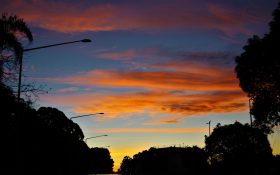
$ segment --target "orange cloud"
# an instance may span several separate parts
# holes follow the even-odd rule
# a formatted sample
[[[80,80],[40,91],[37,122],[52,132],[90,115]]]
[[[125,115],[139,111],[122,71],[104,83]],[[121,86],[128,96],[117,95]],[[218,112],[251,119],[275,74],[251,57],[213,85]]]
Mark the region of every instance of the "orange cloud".
[[[57,78],[46,78],[40,80],[75,85],[96,86],[114,88],[132,88],[142,89],[141,92],[137,92],[125,93],[113,93],[103,92],[88,94],[69,94],[65,95],[57,94],[52,97],[48,95],[48,101],[55,104],[57,103],[72,106],[74,111],[78,113],[92,113],[98,111],[106,112],[108,118],[124,117],[139,114],[148,113],[150,117],[155,116],[155,121],[146,122],[147,125],[168,124],[179,122],[179,118],[197,115],[203,115],[212,113],[219,113],[238,112],[247,110],[247,99],[245,95],[239,88],[237,79],[235,77],[233,70],[223,67],[208,65],[202,62],[195,62],[185,61],[187,62],[172,63],[153,65],[150,67],[159,67],[162,71],[124,71],[102,70],[94,70],[80,75]],[[168,114],[172,114],[172,117],[158,118],[163,113]]]
[[[127,50],[123,52],[107,53],[98,54],[97,57],[100,58],[114,60],[130,60],[135,57],[136,53],[135,50],[131,49],[129,50]]]
[[[132,3],[123,3],[119,4],[112,2],[103,2],[88,4],[83,6],[80,2],[76,2],[40,1],[29,1],[19,0],[15,2],[11,1],[7,1],[4,5],[3,10],[10,11],[15,11],[29,23],[48,29],[63,32],[97,31],[127,30],[134,29],[159,29],[182,28],[189,28],[212,29],[219,30],[230,35],[240,33],[248,33],[249,29],[246,27],[248,23],[256,23],[260,20],[256,17],[247,13],[247,11],[238,9],[231,9],[225,6],[210,4],[206,2],[202,3],[204,5],[196,6],[195,1],[161,2],[143,1]]]
[[[140,115],[144,114],[154,118],[156,123],[151,122],[145,124],[164,124],[173,122],[180,117],[180,118],[193,116],[213,114],[214,113],[220,113],[239,112],[248,110],[246,96],[240,91],[231,91],[227,92],[204,94],[194,94],[171,92],[147,92],[112,94],[113,93],[79,94],[58,95],[50,96],[50,95],[43,97],[43,101],[47,101],[52,104],[62,105],[61,104],[72,107],[76,113],[94,113],[97,111],[101,111],[107,114],[102,116],[101,120],[106,118],[129,117],[136,115],[134,114]],[[170,114],[167,118],[163,119],[161,118],[162,114]]]
[[[152,48],[134,49],[136,48],[125,50],[117,51],[113,52],[110,50],[105,50],[111,52],[103,53],[96,55],[97,58],[100,58],[114,60],[133,60],[137,58],[142,58],[140,59],[147,58],[152,58],[154,57],[161,52],[160,48],[158,48],[154,47],[156,48]]]
[[[238,83],[233,71],[229,70],[217,70],[213,69],[199,68],[190,67],[189,70],[187,67],[185,71],[147,71],[143,72],[137,71],[124,71],[102,70],[93,70],[81,75],[58,78],[44,78],[39,80],[43,81],[47,81],[65,84],[80,85],[106,86],[109,87],[125,87],[153,89],[181,90],[202,91],[226,91],[239,90]]]

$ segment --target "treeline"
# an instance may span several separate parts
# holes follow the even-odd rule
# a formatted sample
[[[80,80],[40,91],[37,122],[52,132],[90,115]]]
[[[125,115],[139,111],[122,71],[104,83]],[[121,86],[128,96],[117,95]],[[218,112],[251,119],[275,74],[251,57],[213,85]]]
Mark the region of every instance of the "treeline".
[[[178,148],[176,147],[170,147],[166,148],[151,148],[135,155],[131,158],[127,156],[125,156],[122,162],[120,167],[119,172],[124,175],[133,175],[156,174],[164,174],[162,175],[169,174],[175,174],[173,175],[180,174],[205,174],[208,172],[209,168],[207,161],[207,157],[205,152],[201,149],[197,147]]]
[[[145,175],[149,174],[172,175],[203,175],[207,174],[212,175],[271,175],[277,174],[279,170],[280,160],[280,156],[273,156],[267,137],[261,130],[237,122],[233,124],[222,126],[218,124],[210,136],[205,138],[205,148],[191,147],[178,147],[156,148],[151,148],[135,155],[132,158],[125,156],[121,164],[119,171],[122,175]]]
[[[94,173],[111,173],[113,168],[113,161],[111,158],[109,150],[105,148],[89,148],[84,141],[84,135],[80,127],[75,123],[67,118],[64,113],[54,108],[46,107],[42,107],[37,110],[33,109],[29,104],[22,100],[19,102],[10,89],[1,83],[0,84],[0,98],[1,108],[0,112],[1,118],[1,129],[3,129],[1,140],[1,156],[0,158],[3,166],[1,166],[1,174],[8,171],[8,174],[53,175],[78,175]]]

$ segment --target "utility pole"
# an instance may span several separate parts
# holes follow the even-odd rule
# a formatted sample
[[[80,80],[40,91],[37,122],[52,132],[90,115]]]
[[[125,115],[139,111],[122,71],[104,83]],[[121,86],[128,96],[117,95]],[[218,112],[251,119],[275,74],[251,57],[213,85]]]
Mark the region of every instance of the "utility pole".
[[[209,125],[209,137],[211,133],[210,128],[211,130],[211,121],[208,121],[210,122],[205,123]]]
[[[17,98],[18,104],[20,102],[20,98],[21,88],[21,84],[22,70],[22,66],[23,52],[21,52],[19,62],[19,67],[20,65],[19,70],[19,78],[18,89]]]

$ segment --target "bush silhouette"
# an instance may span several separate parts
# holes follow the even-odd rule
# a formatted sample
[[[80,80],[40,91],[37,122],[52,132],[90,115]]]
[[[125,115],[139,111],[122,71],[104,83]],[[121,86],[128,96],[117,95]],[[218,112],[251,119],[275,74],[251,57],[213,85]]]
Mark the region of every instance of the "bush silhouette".
[[[272,151],[266,135],[262,133],[262,131],[258,129],[250,127],[248,124],[244,125],[238,122],[228,125],[222,126],[218,125],[213,131],[211,135],[205,139],[205,150],[209,156],[209,160],[213,169],[213,174],[227,174],[231,175],[236,174],[240,175],[251,174],[267,174],[268,168],[270,163],[272,159]]]

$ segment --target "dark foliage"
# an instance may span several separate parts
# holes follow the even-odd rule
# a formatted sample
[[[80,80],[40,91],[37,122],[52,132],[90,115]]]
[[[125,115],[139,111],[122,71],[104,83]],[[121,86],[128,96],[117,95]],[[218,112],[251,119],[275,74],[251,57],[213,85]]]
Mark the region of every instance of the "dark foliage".
[[[270,23],[270,33],[261,38],[257,36],[254,36],[248,40],[248,44],[244,47],[244,51],[240,56],[236,57],[236,64],[235,71],[238,79],[239,79],[242,90],[248,94],[248,96],[253,102],[251,113],[255,119],[254,123],[257,127],[262,128],[265,133],[271,132],[273,127],[280,124],[280,56],[280,3],[278,7],[273,13],[274,20]]]
[[[22,157],[22,155],[18,155],[22,152],[23,148],[21,150],[19,147],[22,143],[23,139],[20,138],[26,136],[26,132],[23,133],[25,126],[18,124],[21,122],[21,118],[17,117],[20,115],[26,115],[26,122],[30,121],[30,117],[35,115],[36,111],[30,108],[29,105],[23,102],[22,101],[18,103],[16,99],[11,90],[0,82],[0,113],[1,121],[0,119],[1,127],[1,157],[2,167],[1,171],[8,172],[10,171],[11,174],[16,174],[16,171],[21,168],[19,165],[19,157]]]
[[[113,172],[113,166],[114,162],[111,157],[110,154],[109,150],[105,148],[91,148],[89,151],[88,158],[89,156],[89,171],[90,173],[101,174],[109,174]]]
[[[87,171],[86,162],[87,164],[87,156],[89,149],[87,145],[83,141],[83,134],[79,126],[70,120],[60,111],[54,108],[49,108],[41,107],[37,112],[36,118],[37,122],[32,125],[33,129],[29,134],[32,135],[36,132],[37,136],[35,139],[36,143],[29,142],[27,143],[31,143],[30,147],[31,154],[35,156],[33,160],[39,159],[41,155],[43,159],[38,165],[29,168],[36,167],[38,172],[44,170],[54,172],[59,172],[62,174],[73,174],[86,173]],[[37,161],[32,163],[37,164]]]
[[[226,174],[231,175],[241,175],[250,174],[252,175],[263,174],[261,175],[268,174],[270,166],[272,159],[272,151],[266,135],[259,129],[250,127],[248,124],[244,125],[237,122],[236,123],[229,125],[222,126],[218,125],[213,131],[209,137],[206,137],[205,144],[206,144],[205,149],[209,156],[209,160],[212,168],[213,174],[218,175],[222,175]]]
[[[120,171],[125,174],[125,172],[130,173],[134,175],[159,174],[166,175],[180,175],[178,174],[199,175],[206,174],[208,170],[207,157],[204,151],[197,147],[190,147],[182,148],[170,147],[168,148],[150,148],[149,150],[141,152],[135,155],[132,160],[126,157],[123,161]]]
[[[54,108],[46,107],[42,107],[38,109],[37,114],[37,115],[39,119],[44,125],[44,127],[49,128],[50,128],[56,132],[56,133],[60,133],[60,135],[67,135],[71,136],[72,139],[75,140],[83,141],[84,137],[83,133],[79,126],[71,120],[68,119],[64,114],[64,113]]]
[[[125,156],[122,161],[119,171],[119,173],[121,173],[123,175],[131,175],[132,171],[132,158],[128,156]]]

